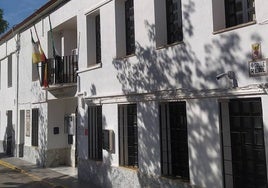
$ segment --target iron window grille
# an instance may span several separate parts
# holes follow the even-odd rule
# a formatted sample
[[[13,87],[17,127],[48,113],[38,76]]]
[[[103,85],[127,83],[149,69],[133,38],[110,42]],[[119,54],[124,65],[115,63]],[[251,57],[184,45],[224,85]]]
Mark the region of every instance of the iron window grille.
[[[12,55],[9,55],[8,58],[8,87],[12,87],[12,71],[13,73],[12,68]]]
[[[102,160],[103,155],[102,154],[102,107],[100,106],[92,106],[88,107],[88,147],[89,159],[98,160]]]
[[[162,175],[167,177],[183,179],[184,180],[189,181],[189,168],[188,145],[187,127],[186,114],[186,102],[171,102],[169,103],[160,103],[160,128],[161,150],[161,169]]]
[[[230,99],[228,106],[220,104],[220,113],[222,118],[221,123],[222,150],[224,182],[224,187],[255,187],[253,188],[267,187],[267,172],[266,168],[265,145],[264,141],[263,118],[261,98],[246,98],[244,99]],[[223,118],[229,119],[228,123],[223,124]],[[228,114],[229,118],[225,116]]]
[[[129,104],[127,105],[119,105],[118,109],[119,131],[119,163],[121,166],[125,166],[129,167],[138,168],[138,142],[137,115],[137,108],[136,104]]]
[[[182,22],[182,18],[181,1],[179,0],[166,0],[166,13],[167,31],[167,43],[170,44],[177,42],[179,42],[183,40]]]
[[[101,63],[101,35],[100,20],[100,16],[99,14],[95,16],[95,26],[96,42],[96,61],[97,65],[99,63]]]
[[[125,30],[126,36],[126,55],[130,55],[135,53],[135,35],[134,18],[134,11],[133,0],[126,0],[125,3],[125,26],[126,32]]]
[[[255,0],[225,0],[225,4],[226,22],[226,27],[230,27],[245,23],[252,21],[254,21],[255,17]]]
[[[32,109],[32,146],[34,146],[38,147],[38,138],[39,122],[39,110],[37,109]]]

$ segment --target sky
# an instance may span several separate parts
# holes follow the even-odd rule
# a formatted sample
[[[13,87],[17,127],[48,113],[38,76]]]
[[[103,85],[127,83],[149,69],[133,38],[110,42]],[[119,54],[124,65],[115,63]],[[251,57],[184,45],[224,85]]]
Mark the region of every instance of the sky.
[[[9,24],[9,29],[18,24],[33,13],[50,0],[0,0],[0,8],[3,9],[4,13],[3,17]]]

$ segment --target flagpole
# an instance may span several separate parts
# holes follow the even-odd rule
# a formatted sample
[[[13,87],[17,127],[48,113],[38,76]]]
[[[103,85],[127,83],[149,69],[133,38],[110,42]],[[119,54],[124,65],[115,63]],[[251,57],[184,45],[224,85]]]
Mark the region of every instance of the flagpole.
[[[53,52],[53,56],[55,59],[56,55],[55,46],[53,37],[52,26],[50,16],[49,14],[48,18],[49,18],[50,32],[52,44]]]

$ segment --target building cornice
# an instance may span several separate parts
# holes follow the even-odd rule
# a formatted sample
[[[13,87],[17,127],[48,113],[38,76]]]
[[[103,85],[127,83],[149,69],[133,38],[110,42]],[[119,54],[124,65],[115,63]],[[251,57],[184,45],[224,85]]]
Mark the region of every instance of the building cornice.
[[[211,98],[215,98],[222,99],[220,98],[240,97],[244,96],[263,95],[267,95],[268,91],[268,83],[264,84],[253,84],[245,87],[229,88],[208,89],[200,90],[187,89],[165,90],[157,91],[145,93],[133,93],[123,94],[104,96],[88,96],[82,95],[78,96],[85,99],[87,103],[98,104],[122,103],[132,103],[136,102],[155,101],[164,101],[181,100],[194,99]]]

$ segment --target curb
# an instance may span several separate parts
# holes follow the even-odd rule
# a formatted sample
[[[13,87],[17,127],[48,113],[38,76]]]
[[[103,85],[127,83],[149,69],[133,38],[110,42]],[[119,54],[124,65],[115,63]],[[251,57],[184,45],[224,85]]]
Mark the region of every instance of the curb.
[[[5,161],[1,160],[0,161],[0,165],[10,169],[13,170],[17,171],[18,172],[28,176],[34,180],[37,181],[43,182],[50,185],[51,186],[53,186],[55,188],[67,188],[61,185],[57,185],[48,181],[44,180],[41,178],[37,176],[30,173],[29,173],[21,168],[20,168]]]

